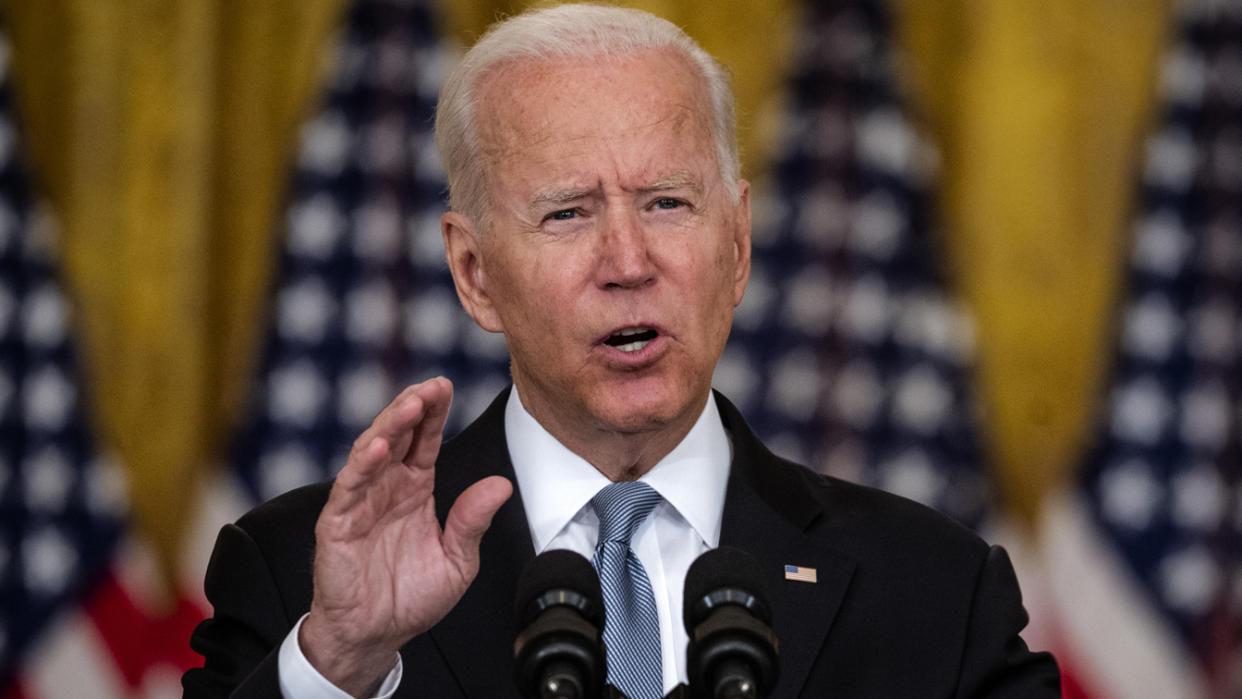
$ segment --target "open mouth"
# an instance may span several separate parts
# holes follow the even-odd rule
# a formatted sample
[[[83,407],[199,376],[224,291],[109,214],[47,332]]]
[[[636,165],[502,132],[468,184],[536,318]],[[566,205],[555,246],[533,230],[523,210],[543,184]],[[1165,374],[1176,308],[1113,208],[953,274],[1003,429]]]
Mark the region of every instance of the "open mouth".
[[[657,337],[659,332],[651,328],[642,326],[621,329],[611,335],[605,340],[605,344],[625,352],[634,352],[640,350]]]

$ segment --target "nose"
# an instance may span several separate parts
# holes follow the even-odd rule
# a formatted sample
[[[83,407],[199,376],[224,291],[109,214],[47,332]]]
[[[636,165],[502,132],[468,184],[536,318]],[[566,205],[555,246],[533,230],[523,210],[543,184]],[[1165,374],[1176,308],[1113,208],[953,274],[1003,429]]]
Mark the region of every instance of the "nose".
[[[598,268],[600,285],[606,288],[641,288],[654,282],[655,266],[652,260],[647,234],[638,218],[637,213],[631,210],[617,211],[613,210],[606,219],[606,223],[601,235]]]

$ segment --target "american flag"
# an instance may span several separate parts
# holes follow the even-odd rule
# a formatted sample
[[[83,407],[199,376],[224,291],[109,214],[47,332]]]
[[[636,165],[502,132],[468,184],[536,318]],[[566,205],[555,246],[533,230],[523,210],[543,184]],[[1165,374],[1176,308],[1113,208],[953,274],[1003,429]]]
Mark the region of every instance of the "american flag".
[[[1078,695],[1096,697],[1242,697],[1242,324],[1242,1],[1176,3],[1177,28],[1161,67],[1161,117],[1147,141],[1111,382],[1097,432],[1098,439],[1080,473],[1079,492],[1050,519],[1048,570],[1060,607],[1063,663],[1072,669]]]
[[[204,611],[187,597],[161,591],[150,553],[129,534],[125,476],[119,465],[94,443],[86,415],[87,398],[75,361],[73,309],[57,275],[55,221],[46,206],[38,205],[22,167],[21,141],[9,84],[9,45],[0,31],[0,695],[8,699],[58,699],[69,696],[175,696],[178,674],[193,661],[185,639]]]
[[[71,341],[70,307],[54,271],[51,221],[35,211],[29,186],[21,164],[19,134],[9,86],[8,41],[0,37],[0,687],[11,687],[23,656],[65,604],[81,599],[106,569],[122,531],[123,488],[115,467],[98,458],[83,416],[83,398]]]
[[[785,568],[784,576],[786,580],[796,581],[810,583],[817,583],[817,569],[813,568],[787,564]]]
[[[450,433],[479,413],[507,380],[507,355],[503,338],[480,330],[459,306],[444,259],[438,219],[445,208],[446,183],[431,134],[438,89],[456,57],[438,37],[431,3],[418,0],[360,0],[354,6],[322,107],[303,129],[268,342],[247,425],[234,453],[237,470],[253,497],[261,501],[301,484],[326,478],[343,466],[350,443],[404,386],[442,373],[456,382]]]
[[[970,319],[946,289],[929,215],[930,147],[909,121],[896,89],[888,3],[859,0],[820,0],[803,4],[780,123],[771,130],[782,138],[770,177],[756,185],[753,276],[717,374],[717,384],[737,402],[749,421],[776,451],[818,469],[885,488],[939,508],[970,525],[978,525],[987,513],[991,489],[981,470],[976,410],[970,395],[973,332]]]
[[[104,584],[124,528],[124,480],[115,464],[99,456],[84,416],[84,396],[75,361],[70,305],[55,271],[53,222],[45,210],[37,209],[22,163],[21,145],[9,80],[9,44],[0,32],[0,694],[11,695],[25,679],[25,661],[67,610],[97,594]]]

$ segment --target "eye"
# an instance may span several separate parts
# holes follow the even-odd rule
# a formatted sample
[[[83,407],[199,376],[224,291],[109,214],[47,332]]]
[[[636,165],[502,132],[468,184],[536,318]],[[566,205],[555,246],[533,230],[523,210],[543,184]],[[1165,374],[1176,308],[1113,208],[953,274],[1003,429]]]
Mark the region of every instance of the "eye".
[[[544,221],[551,220],[555,220],[560,221],[571,220],[577,217],[578,213],[576,209],[563,209],[551,213],[544,217]]]
[[[653,208],[665,210],[672,210],[684,206],[684,202],[678,199],[669,197],[662,197],[657,199],[653,203]]]

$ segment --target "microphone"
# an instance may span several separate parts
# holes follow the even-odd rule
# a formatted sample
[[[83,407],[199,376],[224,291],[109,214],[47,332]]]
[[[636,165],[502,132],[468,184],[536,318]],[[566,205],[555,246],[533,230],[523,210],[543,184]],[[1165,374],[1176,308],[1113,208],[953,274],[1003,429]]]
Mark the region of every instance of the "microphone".
[[[604,606],[599,579],[593,567],[583,556],[568,550],[550,550],[536,557],[524,570],[519,578],[515,600],[516,627],[522,630],[515,640],[515,681],[522,696],[528,699],[599,699],[603,696],[606,667],[602,633],[604,622]]]
[[[770,627],[771,613],[758,565],[751,555],[738,549],[723,547],[707,551],[693,562],[685,578],[683,618],[690,639],[687,652],[687,668],[692,699],[757,699],[770,696],[779,674],[778,640]]]

